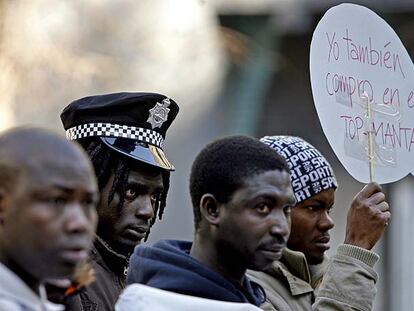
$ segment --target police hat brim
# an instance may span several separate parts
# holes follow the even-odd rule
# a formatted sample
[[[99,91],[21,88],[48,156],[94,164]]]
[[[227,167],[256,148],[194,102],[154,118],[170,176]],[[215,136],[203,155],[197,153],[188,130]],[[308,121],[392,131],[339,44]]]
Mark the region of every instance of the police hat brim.
[[[156,146],[150,144],[139,142],[133,139],[125,138],[104,137],[100,137],[101,141],[107,146],[113,150],[122,154],[128,157],[169,171],[174,171],[175,168],[169,161],[166,157],[162,149]]]

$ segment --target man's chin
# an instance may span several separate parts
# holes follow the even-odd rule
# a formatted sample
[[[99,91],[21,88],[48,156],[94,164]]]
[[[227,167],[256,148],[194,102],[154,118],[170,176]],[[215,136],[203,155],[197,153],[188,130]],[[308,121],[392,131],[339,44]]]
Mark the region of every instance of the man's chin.
[[[317,256],[313,255],[306,256],[307,261],[309,265],[317,265],[322,263],[324,259],[324,254],[320,255]]]
[[[279,258],[273,260],[273,257],[272,259],[268,258],[258,261],[255,262],[250,265],[249,265],[248,269],[256,271],[264,271],[270,268],[274,262],[280,259],[280,257],[277,257]]]
[[[257,265],[253,265],[247,269],[250,269],[248,270],[259,271],[265,271],[271,267],[273,263],[274,262],[266,262],[268,263],[258,264],[260,265],[255,264]]]
[[[122,240],[118,241],[118,242],[115,247],[114,245],[114,250],[119,253],[125,255],[130,255],[134,250],[134,249],[136,246],[141,244],[142,240],[131,240],[123,238]]]
[[[72,278],[76,268],[76,265],[65,263],[60,262],[53,264],[49,264],[49,269],[47,269],[47,276],[39,278],[44,281],[50,279],[55,280],[70,279]],[[57,285],[59,284],[55,284],[53,285]]]

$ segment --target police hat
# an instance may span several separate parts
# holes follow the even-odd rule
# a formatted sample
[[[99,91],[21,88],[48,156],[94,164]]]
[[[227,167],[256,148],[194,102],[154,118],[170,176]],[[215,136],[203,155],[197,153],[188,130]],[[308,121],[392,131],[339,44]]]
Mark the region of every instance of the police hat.
[[[68,139],[75,140],[90,137],[99,137],[103,143],[112,149],[133,159],[147,163],[170,171],[174,170],[174,166],[167,159],[163,151],[163,143],[168,129],[178,113],[179,107],[173,100],[163,95],[154,93],[131,93],[124,92],[84,97],[69,104],[62,112],[60,116]]]

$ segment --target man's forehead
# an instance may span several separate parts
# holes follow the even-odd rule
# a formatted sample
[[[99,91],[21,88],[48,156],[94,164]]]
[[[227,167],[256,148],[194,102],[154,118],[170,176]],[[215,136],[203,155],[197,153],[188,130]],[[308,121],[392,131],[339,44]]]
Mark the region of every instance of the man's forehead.
[[[87,161],[71,161],[67,159],[54,159],[52,160],[46,159],[33,160],[25,166],[25,177],[32,182],[44,185],[59,184],[66,184],[68,185],[75,182],[86,182],[93,181],[94,177],[92,169]]]
[[[289,172],[285,170],[268,170],[266,171],[260,172],[250,175],[243,179],[241,187],[251,187],[272,186],[287,186],[291,185]]]
[[[152,170],[148,171],[139,169],[134,169],[136,170],[132,170],[129,172],[128,181],[129,183],[134,182],[146,185],[161,186],[163,185],[163,181],[162,174],[161,170]]]
[[[330,188],[325,190],[324,190],[317,194],[299,203],[299,205],[301,205],[306,206],[315,204],[322,205],[328,207],[332,206],[334,204],[335,200],[335,194],[336,188]]]
[[[130,172],[137,175],[150,176],[157,176],[161,175],[164,170],[158,167],[151,165],[145,163],[140,161],[125,159],[126,162],[130,169]]]
[[[285,197],[291,197],[293,202],[295,200],[293,192],[291,185],[288,171],[272,170],[274,171],[268,171],[254,175],[244,179],[242,185],[234,192],[247,197],[248,196],[252,197],[263,196],[272,196],[279,197],[283,195]]]

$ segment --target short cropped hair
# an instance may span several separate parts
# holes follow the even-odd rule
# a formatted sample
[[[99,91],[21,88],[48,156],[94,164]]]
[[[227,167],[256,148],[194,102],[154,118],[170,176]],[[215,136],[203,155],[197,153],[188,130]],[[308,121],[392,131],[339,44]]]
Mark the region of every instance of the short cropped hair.
[[[246,136],[229,136],[212,142],[202,149],[195,159],[192,166],[190,177],[190,193],[193,206],[195,228],[198,229],[199,223],[201,219],[200,206],[200,201],[202,196],[207,193],[214,195],[217,201],[221,203],[227,203],[235,191],[241,187],[247,178],[268,171],[277,170],[290,172],[286,160],[275,151],[259,141],[258,139]]]

